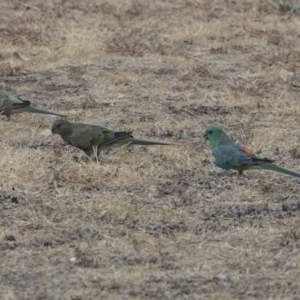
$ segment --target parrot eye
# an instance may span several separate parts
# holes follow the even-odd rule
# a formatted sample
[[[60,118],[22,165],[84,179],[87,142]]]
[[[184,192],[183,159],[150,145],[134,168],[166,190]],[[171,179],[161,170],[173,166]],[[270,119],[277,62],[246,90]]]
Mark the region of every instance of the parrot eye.
[[[213,132],[214,131],[210,130],[209,129],[208,134],[212,134]]]

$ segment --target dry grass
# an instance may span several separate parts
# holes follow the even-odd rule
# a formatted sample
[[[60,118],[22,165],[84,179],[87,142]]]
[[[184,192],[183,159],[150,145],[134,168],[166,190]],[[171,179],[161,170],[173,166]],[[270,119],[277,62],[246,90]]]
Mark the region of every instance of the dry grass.
[[[0,230],[0,285],[1,299],[299,299],[300,289],[300,181],[294,178],[265,171],[249,171],[242,177],[231,174],[219,178],[219,170],[211,164],[209,147],[201,135],[208,124],[220,124],[236,139],[286,167],[300,172],[300,113],[299,94],[300,21],[298,16],[289,12],[281,12],[265,2],[245,0],[234,1],[188,0],[164,1],[81,1],[77,0],[27,1],[6,0],[0,3],[0,66],[1,86],[36,104],[69,116],[70,120],[104,124],[113,129],[132,130],[137,137],[178,143],[178,146],[121,148],[104,151],[97,162],[87,162],[79,150],[65,145],[58,136],[51,136],[49,130],[54,119],[39,116],[21,115],[12,117],[12,121],[0,120],[1,151]],[[182,139],[182,131],[187,132],[187,139]]]

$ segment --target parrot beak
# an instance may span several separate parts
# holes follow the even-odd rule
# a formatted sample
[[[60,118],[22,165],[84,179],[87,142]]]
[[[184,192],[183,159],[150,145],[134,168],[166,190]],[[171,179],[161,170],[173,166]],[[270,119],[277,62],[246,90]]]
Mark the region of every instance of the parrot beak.
[[[209,139],[208,138],[206,131],[203,136],[205,139]]]

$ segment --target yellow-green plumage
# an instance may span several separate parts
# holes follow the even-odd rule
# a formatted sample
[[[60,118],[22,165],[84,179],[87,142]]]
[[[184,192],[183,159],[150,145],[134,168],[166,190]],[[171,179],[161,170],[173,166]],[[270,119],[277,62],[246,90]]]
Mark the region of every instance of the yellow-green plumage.
[[[114,131],[102,126],[92,125],[81,123],[76,123],[70,122],[66,120],[61,119],[54,122],[52,126],[52,134],[59,134],[65,142],[84,151],[86,155],[90,156],[96,153],[98,156],[102,149],[109,147],[116,147],[124,145],[170,145],[166,143],[136,139],[132,136],[132,132],[119,131]]]
[[[52,116],[57,117],[64,117],[63,115],[57,114],[53,112],[47,111],[36,107],[32,107],[30,102],[29,101],[25,101],[13,95],[12,93],[2,89],[2,91],[0,88],[0,113],[8,118],[13,114],[26,112],[40,114]]]

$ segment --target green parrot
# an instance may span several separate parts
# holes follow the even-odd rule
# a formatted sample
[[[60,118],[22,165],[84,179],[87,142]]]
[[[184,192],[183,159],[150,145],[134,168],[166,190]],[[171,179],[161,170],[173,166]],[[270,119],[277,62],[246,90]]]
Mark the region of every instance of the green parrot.
[[[108,147],[115,147],[125,145],[170,145],[170,144],[159,142],[135,139],[132,135],[132,132],[119,131],[119,132],[111,130],[103,126],[85,124],[81,123],[74,123],[63,119],[59,119],[54,122],[52,126],[52,134],[59,134],[64,141],[71,145],[80,149],[84,151],[87,156],[92,156],[95,152],[95,154],[99,155],[101,150]]]
[[[252,151],[241,145],[234,142],[221,128],[213,126],[209,126],[205,132],[205,137],[209,140],[212,153],[212,158],[214,163],[219,167],[227,171],[228,170],[233,169],[238,171],[239,175],[242,175],[243,171],[249,169],[260,169],[271,170],[282,173],[297,177],[300,177],[300,174],[284,168],[278,166],[274,164],[272,160],[266,158],[262,158],[258,156]]]
[[[26,112],[41,114],[43,114],[51,116],[64,117],[63,115],[58,114],[48,111],[44,110],[34,107],[32,107],[30,102],[28,101],[24,101],[19,98],[15,96],[10,92],[0,89],[0,113],[8,118],[10,118],[11,113],[12,114]]]

